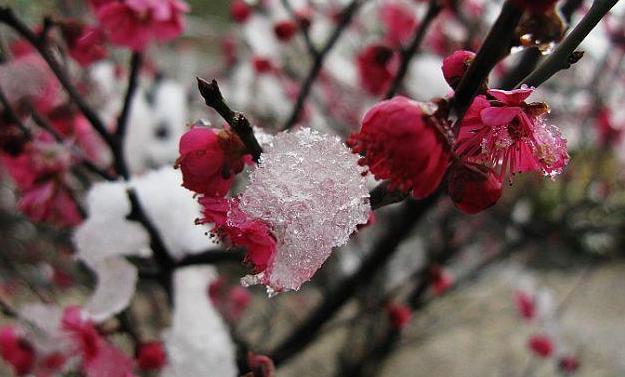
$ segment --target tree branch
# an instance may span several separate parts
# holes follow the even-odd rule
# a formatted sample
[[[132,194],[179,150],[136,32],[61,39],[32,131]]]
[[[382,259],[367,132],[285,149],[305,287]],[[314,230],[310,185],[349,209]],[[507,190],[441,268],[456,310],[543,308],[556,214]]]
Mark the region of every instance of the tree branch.
[[[500,13],[473,61],[458,85],[453,98],[453,108],[456,118],[456,125],[455,129],[456,133],[467,109],[470,105],[484,82],[493,68],[509,51],[516,27],[521,18],[523,11],[516,6],[509,0],[507,0]]]
[[[298,121],[306,100],[311,92],[313,85],[322,69],[325,59],[327,55],[335,45],[339,38],[349,25],[351,21],[361,6],[367,0],[353,0],[341,11],[339,21],[333,32],[323,47],[316,56],[306,78],[301,87],[297,98],[291,113],[284,125],[282,130],[287,130],[293,127]]]
[[[216,80],[209,82],[201,78],[197,77],[198,85],[199,90],[207,105],[217,111],[239,137],[250,153],[254,161],[257,163],[263,150],[254,135],[253,130],[248,119],[242,113],[234,112],[226,103],[222,95]]]
[[[297,22],[300,32],[302,35],[307,49],[312,59],[315,59],[319,54],[319,52],[312,41],[308,30],[308,26],[296,13],[291,5],[289,0],[281,0],[282,5],[292,18]]]
[[[522,84],[525,84],[531,87],[537,87],[539,86],[561,70],[569,68],[572,62],[571,60],[575,50],[600,21],[619,0],[595,0],[590,9],[578,24],[565,38],[557,47],[552,54],[535,69],[532,73],[522,80]]]
[[[33,46],[39,53],[46,62],[72,100],[98,133],[105,141],[108,145],[112,146],[114,141],[103,122],[98,115],[84,100],[82,95],[72,83],[64,69],[52,54],[47,45],[45,40],[41,40],[28,26],[18,19],[11,8],[7,7],[0,7],[0,22],[5,24],[10,27]]]
[[[408,237],[413,228],[419,221],[438,200],[442,191],[439,190],[428,198],[418,202],[411,200],[404,203],[403,207],[390,221],[391,225],[386,234],[378,241],[370,254],[365,258],[360,267],[355,273],[338,284],[336,289],[326,296],[324,300],[317,309],[269,354],[276,365],[283,363],[310,344],[316,337],[321,327],[352,297],[356,290],[369,282],[376,271],[383,267],[395,252],[403,240]]]
[[[439,0],[430,0],[427,12],[422,22],[419,26],[413,38],[407,48],[401,51],[401,62],[399,68],[389,89],[385,96],[386,99],[392,98],[399,90],[408,71],[412,59],[418,51],[430,25],[443,8]]]

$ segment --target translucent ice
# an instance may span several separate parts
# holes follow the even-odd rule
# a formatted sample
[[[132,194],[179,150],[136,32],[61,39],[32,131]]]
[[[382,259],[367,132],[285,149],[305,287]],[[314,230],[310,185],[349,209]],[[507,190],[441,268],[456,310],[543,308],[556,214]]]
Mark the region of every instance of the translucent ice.
[[[263,274],[254,279],[246,278],[246,282],[263,282],[273,291],[298,290],[301,284],[309,280],[329,256],[333,247],[343,245],[356,229],[356,225],[366,223],[370,209],[368,192],[361,168],[357,165],[358,156],[351,153],[338,137],[330,136],[305,128],[294,132],[281,133],[275,136],[271,146],[267,147],[256,170],[251,173],[249,186],[240,198],[240,208],[250,216],[261,219],[270,224],[278,242],[277,250],[273,260]]]

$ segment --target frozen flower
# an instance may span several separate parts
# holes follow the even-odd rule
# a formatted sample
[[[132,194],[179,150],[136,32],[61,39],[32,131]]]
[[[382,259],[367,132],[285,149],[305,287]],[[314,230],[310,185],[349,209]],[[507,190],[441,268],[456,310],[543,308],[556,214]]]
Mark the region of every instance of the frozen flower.
[[[569,161],[566,143],[558,128],[547,123],[546,116],[548,109],[544,103],[526,103],[525,101],[534,90],[525,87],[510,91],[488,89],[488,97],[480,96],[476,97],[462,122],[456,152],[462,159],[483,164],[494,169],[499,169],[499,176],[503,178],[508,170],[511,174],[540,170],[546,175],[552,177],[560,174]]]
[[[135,51],[142,51],[154,40],[165,42],[175,38],[183,32],[185,24],[183,14],[189,10],[187,4],[180,0],[126,0],[122,1],[110,1],[97,8],[97,16],[103,29],[113,43],[130,48]]]
[[[239,202],[235,199],[215,198],[209,196],[201,197],[199,201],[203,208],[203,212],[204,217],[197,222],[201,224],[206,223],[210,223],[215,224],[212,233],[231,243],[232,246],[245,248],[246,252],[246,261],[252,263],[256,272],[264,271],[273,260],[276,248],[276,241],[268,223],[262,220],[250,217],[239,208]]]
[[[361,86],[368,92],[373,95],[381,95],[388,90],[399,66],[399,58],[396,52],[389,47],[383,44],[373,44],[364,48],[356,57],[356,63]]]
[[[180,156],[177,161],[177,165],[183,173],[183,186],[198,193],[210,196],[224,196],[228,191],[234,180],[234,175],[242,171],[246,160],[244,158],[247,152],[245,147],[237,135],[226,129],[220,131],[210,128],[195,125],[191,130],[184,134],[180,140]]]
[[[276,251],[268,261],[266,269],[246,282],[263,283],[272,291],[297,290],[301,284],[309,280],[329,256],[333,247],[343,245],[359,224],[366,223],[370,209],[368,201],[369,196],[358,160],[338,138],[325,135],[305,127],[295,132],[281,133],[275,136],[272,143],[261,156],[259,167],[251,173],[250,183],[240,198],[239,209],[249,217],[261,220],[267,223],[276,239]]]
[[[5,362],[13,367],[13,369],[18,376],[24,376],[29,374],[33,368],[35,360],[35,351],[31,344],[25,339],[19,335],[18,330],[11,326],[5,326],[0,329],[0,355]]]
[[[469,214],[476,214],[492,206],[498,201],[501,196],[502,190],[502,182],[492,169],[476,164],[459,162],[452,165],[449,171],[447,191],[455,206],[463,212]]]
[[[379,11],[379,18],[385,29],[385,41],[395,47],[401,47],[412,35],[417,25],[417,21],[414,13],[410,7],[405,6],[398,2],[384,2]]]
[[[376,179],[389,179],[390,188],[412,193],[415,198],[423,198],[429,196],[440,184],[449,164],[450,154],[448,142],[439,128],[440,123],[432,116],[434,105],[414,101],[405,97],[398,96],[381,102],[372,107],[363,117],[361,130],[349,137],[348,144],[355,153],[362,153],[366,156],[361,158],[361,164],[366,164]]]
[[[542,334],[538,334],[540,335],[535,335],[531,336],[529,340],[528,345],[531,351],[536,355],[542,358],[547,358],[552,355],[554,350],[554,346],[552,341],[549,336]]]
[[[460,81],[475,57],[475,53],[471,52],[472,51],[459,50],[444,59],[442,69],[444,77],[448,84],[454,89]]]
[[[167,356],[162,342],[158,341],[152,341],[139,344],[136,358],[139,368],[144,371],[154,371],[162,369],[165,365],[167,361]]]

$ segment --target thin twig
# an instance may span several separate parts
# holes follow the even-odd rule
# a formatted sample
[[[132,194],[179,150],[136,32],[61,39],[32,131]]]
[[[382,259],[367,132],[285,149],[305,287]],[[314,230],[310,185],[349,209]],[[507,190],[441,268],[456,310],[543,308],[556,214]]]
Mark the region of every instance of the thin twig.
[[[317,49],[311,39],[309,31],[309,27],[306,23],[301,17],[297,15],[291,4],[289,0],[281,0],[282,5],[292,18],[297,22],[299,30],[304,40],[307,49],[312,59],[315,59],[319,53]]]
[[[138,86],[140,69],[142,65],[143,57],[142,53],[138,52],[133,52],[130,64],[130,70],[127,89],[122,110],[118,118],[117,125],[115,132],[115,137],[122,140],[125,136],[128,125],[128,122],[134,96]]]
[[[104,170],[98,167],[84,156],[82,151],[74,145],[68,146],[77,157],[82,165],[88,170],[106,180],[111,181],[117,180],[116,178]],[[32,106],[30,108],[31,116],[35,124],[48,133],[60,144],[64,144],[63,138],[45,118]]]
[[[389,89],[385,96],[386,99],[393,97],[399,90],[408,71],[411,61],[419,49],[430,25],[443,8],[441,4],[440,0],[430,0],[427,12],[423,20],[417,29],[413,38],[407,48],[401,51],[401,60],[399,68]]]
[[[245,253],[243,249],[236,249],[232,250],[209,250],[205,252],[197,254],[191,254],[176,262],[176,268],[179,268],[194,265],[214,264],[224,262],[237,262],[239,263],[243,261]]]
[[[32,135],[30,131],[24,124],[21,119],[14,110],[9,102],[9,101],[1,87],[0,88],[0,104],[2,104],[4,113],[9,119],[9,121],[15,124],[22,132],[27,139],[31,139]]]
[[[253,130],[248,119],[242,113],[234,112],[226,103],[222,95],[216,80],[208,81],[197,77],[199,91],[205,101],[206,105],[216,110],[231,127],[233,131],[237,134],[252,156],[253,160],[257,163],[262,152],[262,148],[254,135]]]
[[[525,84],[531,87],[537,87],[546,81],[561,70],[569,68],[572,62],[571,59],[575,50],[600,21],[619,0],[595,0],[590,9],[582,19],[557,47],[552,54],[539,65],[532,73],[522,80],[522,84]]]
[[[463,118],[466,111],[491,71],[500,60],[503,57],[509,52],[514,35],[515,29],[521,18],[523,11],[513,4],[512,0],[507,0],[500,13],[473,61],[459,83],[453,98],[453,109],[456,116],[456,122],[455,133],[459,131],[459,125]]]
[[[395,252],[403,240],[408,237],[414,227],[419,221],[438,200],[441,190],[424,200],[417,202],[412,200],[405,202],[403,208],[391,219],[392,224],[402,224],[398,226],[394,225],[390,227],[385,235],[377,242],[372,251],[365,259],[355,273],[338,284],[336,290],[332,291],[304,322],[300,325],[282,342],[270,354],[276,365],[283,363],[310,344],[317,336],[321,327],[353,296],[354,292],[370,281],[375,272],[382,268]]]
[[[333,32],[323,47],[318,53],[315,58],[306,78],[300,88],[299,93],[290,115],[283,127],[283,130],[291,129],[299,120],[300,114],[316,80],[323,66],[325,58],[334,46],[342,34],[347,28],[355,15],[361,6],[367,0],[353,0],[340,12],[339,20]]]

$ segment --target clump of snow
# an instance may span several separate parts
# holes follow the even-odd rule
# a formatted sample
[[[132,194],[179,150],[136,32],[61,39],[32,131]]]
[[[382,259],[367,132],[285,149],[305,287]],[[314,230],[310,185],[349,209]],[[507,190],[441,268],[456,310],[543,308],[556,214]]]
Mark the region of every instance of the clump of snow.
[[[174,276],[174,310],[171,328],[167,332],[164,337],[165,344],[168,356],[168,364],[161,376],[166,377],[182,377],[210,375],[228,377],[238,376],[238,369],[236,365],[235,348],[228,331],[227,327],[217,311],[212,305],[206,293],[207,288],[211,282],[217,279],[217,273],[214,267],[208,266],[192,267],[177,270]]]
[[[309,280],[329,256],[333,247],[344,245],[355,230],[357,225],[366,223],[370,212],[369,197],[363,170],[357,163],[358,159],[338,138],[322,134],[307,127],[294,132],[287,132],[276,135],[272,143],[261,156],[260,165],[250,174],[250,184],[240,198],[240,208],[250,216],[265,221],[270,225],[277,240],[277,251],[267,269],[255,279],[247,279],[247,283],[262,282],[275,291],[299,289],[300,285]]]
[[[128,183],[120,182],[97,183],[92,187],[87,196],[88,219],[77,228],[73,236],[73,241],[78,251],[77,258],[85,263],[94,273],[99,283],[86,308],[93,320],[103,321],[124,310],[130,302],[134,294],[137,277],[137,269],[120,257],[125,256],[138,256],[149,257],[152,253],[149,244],[149,236],[142,224],[126,219],[132,210],[127,191],[130,187],[135,190],[145,212],[159,232],[170,254],[176,259],[182,259],[185,255],[204,251],[212,245],[206,241],[207,228],[196,226],[194,220],[200,216],[200,208],[192,193],[181,187],[181,173],[171,167],[164,167],[141,176],[135,177]]]
[[[137,268],[121,257],[111,257],[96,262],[90,266],[97,278],[97,285],[95,290],[84,309],[90,314],[90,318],[96,322],[104,321],[121,312],[129,305],[134,295],[138,276]]]

